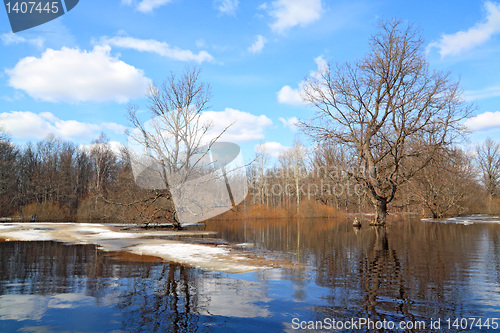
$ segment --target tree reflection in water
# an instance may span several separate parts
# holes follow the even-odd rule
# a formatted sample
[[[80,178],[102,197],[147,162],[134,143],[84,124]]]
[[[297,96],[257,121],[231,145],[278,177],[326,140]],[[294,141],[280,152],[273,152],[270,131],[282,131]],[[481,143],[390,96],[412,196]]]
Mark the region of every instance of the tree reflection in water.
[[[401,265],[395,250],[389,246],[389,242],[387,236],[387,229],[384,227],[371,227],[376,234],[369,251],[359,265],[359,276],[361,281],[365,281],[361,285],[361,289],[364,294],[364,311],[372,320],[381,320],[386,319],[385,316],[380,314],[378,308],[379,303],[382,303],[379,296],[384,296],[384,291],[388,289],[395,289],[396,301],[390,302],[398,307],[391,312],[402,315],[402,318],[409,318],[413,319],[408,309],[409,300],[407,298],[406,288],[401,271]]]
[[[118,309],[121,315],[121,329],[128,332],[148,331],[153,332],[198,332],[203,328],[198,325],[199,316],[193,314],[193,310],[199,310],[192,269],[177,265],[159,262],[149,257],[150,262],[138,261],[131,263],[123,260],[139,259],[131,255],[124,255],[121,260],[112,259],[110,255],[100,251],[92,245],[76,245],[68,246],[54,242],[13,242],[1,244],[0,259],[0,295],[35,295],[51,297],[48,302],[37,302],[38,307],[46,307],[37,309],[35,318],[31,318],[29,313],[18,314],[10,313],[7,317],[11,319],[17,316],[28,319],[40,319],[41,315],[50,310],[50,303],[61,294],[84,294],[93,298],[98,306],[113,305]],[[78,304],[66,303],[65,308],[78,307]]]
[[[198,308],[196,289],[193,285],[194,281],[191,275],[192,270],[181,266],[164,264],[161,271],[149,272],[148,276],[134,278],[131,286],[119,296],[119,302],[116,306],[124,313],[123,326],[127,331],[136,332],[200,332],[199,316],[191,313]],[[150,280],[155,281],[154,286],[151,285]],[[154,291],[150,292],[152,286]]]
[[[353,231],[352,222],[336,220],[305,220],[300,223],[290,223],[284,220],[272,222],[259,220],[221,225],[218,221],[209,226],[231,242],[252,242],[259,248],[276,252],[293,253],[303,262],[313,267],[305,272],[300,269],[284,270],[283,279],[290,279],[301,292],[297,297],[306,300],[311,298],[307,291],[314,285],[327,288],[326,294],[313,304],[314,320],[321,320],[327,317],[342,319],[363,317],[372,319],[403,320],[428,320],[432,318],[451,318],[467,314],[479,316],[487,314],[500,316],[500,294],[494,290],[500,290],[499,270],[500,262],[500,225],[463,225],[422,222],[415,220],[394,220],[385,228],[365,227]]]
[[[382,228],[363,227],[355,232],[350,222],[334,220],[261,221],[210,222],[206,229],[218,231],[218,235],[232,243],[252,243],[256,254],[294,260],[302,265],[236,275],[208,272],[162,262],[158,258],[137,256],[125,253],[103,253],[91,245],[65,245],[53,242],[0,242],[0,331],[28,330],[33,326],[57,322],[57,331],[72,330],[133,332],[275,331],[288,330],[294,317],[304,320],[367,318],[374,320],[423,320],[462,317],[500,317],[500,225],[457,225],[411,221],[399,221]],[[75,325],[76,317],[84,318]]]

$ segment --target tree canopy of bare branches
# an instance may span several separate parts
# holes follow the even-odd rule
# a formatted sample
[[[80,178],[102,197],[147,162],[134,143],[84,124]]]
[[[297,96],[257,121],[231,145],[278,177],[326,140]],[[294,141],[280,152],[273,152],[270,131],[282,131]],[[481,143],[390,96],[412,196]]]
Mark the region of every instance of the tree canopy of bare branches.
[[[426,59],[424,42],[416,29],[399,21],[392,20],[381,23],[379,31],[370,40],[368,54],[358,62],[324,66],[306,79],[303,91],[303,98],[315,107],[316,116],[313,120],[301,122],[306,133],[319,142],[330,140],[341,144],[355,156],[351,170],[346,171],[366,188],[376,211],[374,224],[385,224],[387,205],[393,200],[399,185],[407,181],[432,160],[438,149],[453,142],[461,131],[460,122],[470,113],[472,106],[463,101],[459,84],[450,74],[431,69]]]
[[[151,85],[147,97],[149,114],[152,118],[145,122],[140,117],[137,106],[129,107],[129,117],[132,124],[136,129],[131,132],[129,138],[129,146],[133,160],[134,174],[138,185],[152,190],[151,195],[156,199],[149,202],[156,204],[163,199],[171,200],[186,194],[190,190],[185,186],[174,186],[181,184],[188,185],[188,180],[197,177],[213,169],[214,165],[208,156],[209,151],[225,130],[215,134],[210,132],[214,125],[200,114],[207,109],[211,94],[210,86],[200,81],[200,70],[196,68],[189,68],[179,77],[172,73],[161,86]],[[165,218],[173,222],[175,227],[180,228],[181,224],[179,217],[184,207],[176,207],[177,211],[170,211]]]

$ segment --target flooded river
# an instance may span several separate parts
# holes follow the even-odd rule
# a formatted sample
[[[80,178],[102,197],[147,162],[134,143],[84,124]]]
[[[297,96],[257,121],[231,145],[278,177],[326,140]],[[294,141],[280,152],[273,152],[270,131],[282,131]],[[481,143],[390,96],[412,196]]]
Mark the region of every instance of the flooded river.
[[[431,325],[438,325],[447,331],[494,332],[493,323],[500,325],[500,311],[500,223],[481,223],[484,219],[475,217],[443,223],[415,220],[394,221],[386,229],[363,227],[357,231],[348,221],[323,220],[211,222],[200,231],[216,231],[218,234],[192,240],[199,243],[216,241],[215,237],[257,257],[291,264],[238,274],[214,272],[168,263],[161,259],[124,252],[103,252],[94,245],[71,245],[50,241],[18,242],[0,242],[0,332],[295,332],[297,328],[330,328],[333,319],[344,326],[338,331],[384,331],[385,328],[351,327],[353,322],[363,318],[375,325],[383,322],[402,323],[415,326],[405,331],[431,331]],[[464,318],[476,318],[470,322],[456,321]]]

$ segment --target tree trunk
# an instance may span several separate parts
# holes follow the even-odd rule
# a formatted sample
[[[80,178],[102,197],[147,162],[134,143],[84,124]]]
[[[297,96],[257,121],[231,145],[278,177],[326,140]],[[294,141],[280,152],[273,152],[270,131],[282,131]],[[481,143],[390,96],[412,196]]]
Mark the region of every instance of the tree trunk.
[[[299,179],[297,174],[295,176],[296,197],[296,206],[297,204],[296,210],[298,216],[300,212],[300,200],[299,183]],[[295,172],[297,173],[297,171]]]
[[[371,225],[380,226],[381,226],[385,225],[387,213],[387,200],[384,198],[379,198],[375,201],[374,205],[375,209],[375,217]]]
[[[173,216],[173,220],[172,222],[174,230],[182,230],[183,228],[178,218],[177,212],[174,212]]]
[[[488,196],[488,213],[491,214],[492,214],[492,204],[493,194],[491,191]]]

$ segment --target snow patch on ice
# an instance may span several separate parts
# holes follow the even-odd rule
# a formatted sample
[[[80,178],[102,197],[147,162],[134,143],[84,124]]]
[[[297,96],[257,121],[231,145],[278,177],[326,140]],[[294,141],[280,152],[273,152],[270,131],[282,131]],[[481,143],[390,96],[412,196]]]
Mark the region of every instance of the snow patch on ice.
[[[126,251],[136,254],[154,256],[173,262],[207,270],[236,273],[270,268],[257,259],[249,257],[246,252],[232,250],[228,247],[219,247],[210,245],[185,243],[180,241],[167,240],[158,237],[166,235],[166,231],[160,232],[123,231],[117,228],[100,224],[78,223],[13,223],[8,225],[0,225],[0,237],[7,240],[28,241],[48,241],[53,240],[73,244],[95,244],[105,251]],[[176,233],[171,234],[182,235],[184,233]]]
[[[483,214],[476,214],[474,215],[470,215],[458,217],[453,217],[445,219],[441,219],[425,218],[420,220],[426,222],[443,223],[449,223],[467,225],[471,225],[477,223],[500,223],[500,217],[496,216],[492,216]]]
[[[138,245],[127,248],[130,252],[137,254],[143,254],[155,256],[171,261],[198,268],[215,271],[223,271],[235,273],[244,272],[265,268],[263,265],[259,266],[249,263],[250,260],[242,255],[234,255],[229,249],[205,245],[190,244],[175,242],[170,242],[165,244],[151,245]]]

